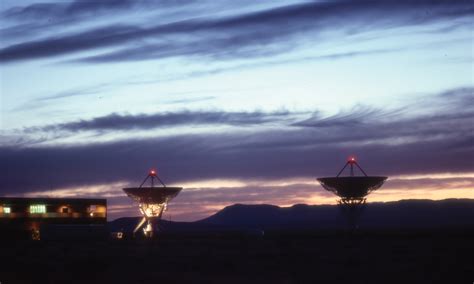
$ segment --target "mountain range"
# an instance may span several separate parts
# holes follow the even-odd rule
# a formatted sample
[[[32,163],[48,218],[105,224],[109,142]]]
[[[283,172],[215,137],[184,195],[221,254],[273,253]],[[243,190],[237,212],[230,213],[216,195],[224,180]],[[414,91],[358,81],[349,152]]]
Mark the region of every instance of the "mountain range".
[[[313,205],[299,204],[288,207],[282,207],[264,204],[256,205],[235,204],[224,208],[213,215],[201,220],[193,222],[174,222],[162,220],[159,226],[166,232],[205,232],[228,231],[253,231],[276,230],[322,230],[343,229],[348,227],[347,219],[343,209],[336,205]],[[438,201],[428,200],[404,200],[382,203],[368,203],[362,211],[357,226],[362,229],[438,229],[466,227],[474,228],[474,199],[448,199]],[[109,222],[109,230],[114,231],[131,232],[141,217],[123,217]]]

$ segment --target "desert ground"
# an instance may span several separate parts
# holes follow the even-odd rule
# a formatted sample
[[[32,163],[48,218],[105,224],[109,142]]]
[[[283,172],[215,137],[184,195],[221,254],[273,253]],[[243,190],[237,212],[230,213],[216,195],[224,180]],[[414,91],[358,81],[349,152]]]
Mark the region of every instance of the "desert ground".
[[[0,282],[4,284],[17,283],[472,283],[474,279],[474,229],[453,228],[440,230],[408,231],[397,230],[383,231],[269,231],[262,235],[250,235],[229,232],[224,234],[193,235],[187,234],[163,234],[152,240],[120,240],[84,241],[32,241],[4,242],[0,243],[1,255]]]

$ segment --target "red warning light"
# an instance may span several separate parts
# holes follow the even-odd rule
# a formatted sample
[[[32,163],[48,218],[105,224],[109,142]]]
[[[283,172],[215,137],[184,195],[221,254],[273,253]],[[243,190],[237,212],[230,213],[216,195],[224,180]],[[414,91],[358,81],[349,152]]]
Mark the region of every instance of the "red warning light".
[[[353,157],[349,157],[348,162],[351,163],[355,163],[356,161],[355,157],[351,156]]]
[[[150,169],[149,175],[152,176],[156,176],[156,172],[153,168],[151,171]]]

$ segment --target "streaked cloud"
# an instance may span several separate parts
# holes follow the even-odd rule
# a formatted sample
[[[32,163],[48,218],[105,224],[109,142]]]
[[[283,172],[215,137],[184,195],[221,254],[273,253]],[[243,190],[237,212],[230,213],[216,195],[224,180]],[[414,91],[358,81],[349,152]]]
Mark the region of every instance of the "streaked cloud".
[[[285,52],[293,49],[295,44],[302,44],[301,34],[324,38],[322,34],[324,30],[341,31],[347,34],[354,34],[369,30],[434,23],[438,21],[472,16],[473,12],[472,5],[465,1],[442,2],[420,1],[416,3],[395,1],[374,2],[370,1],[348,1],[346,2],[316,2],[300,3],[231,15],[221,16],[212,15],[197,17],[188,16],[177,20],[156,25],[117,23],[67,33],[60,36],[49,36],[29,41],[25,41],[9,45],[0,50],[0,61],[4,63],[37,58],[55,57],[85,51],[97,50],[97,54],[88,56],[80,56],[78,61],[89,62],[104,62],[130,60],[142,60],[182,56],[201,56],[219,59],[232,58],[245,58]],[[125,1],[119,5],[110,3],[98,5],[80,2],[61,6],[48,5],[32,6],[28,9],[11,9],[5,13],[11,17],[19,17],[23,14],[64,14],[78,15],[104,11],[110,12],[117,8],[125,10],[135,4]],[[346,20],[342,23],[337,20],[342,17]],[[142,42],[137,46],[136,41]]]
[[[103,117],[98,117],[90,120],[86,120],[42,127],[29,129],[28,131],[33,131],[37,130],[50,131],[54,130],[59,131],[74,131],[72,132],[92,130],[98,131],[146,129],[169,127],[184,125],[188,126],[199,125],[252,125],[263,124],[273,122],[280,122],[283,120],[291,118],[288,111],[275,112],[271,113],[255,112],[233,112],[211,111],[192,112],[190,111],[180,111],[182,112],[130,115],[123,115],[114,113]]]
[[[42,191],[37,191],[27,192],[22,195],[28,197],[43,197],[66,198],[70,198],[74,197],[81,198],[91,198],[95,196],[99,196],[102,198],[110,198],[123,196],[123,193],[119,189],[130,186],[130,184],[125,182],[118,182],[114,183],[104,184],[99,185],[85,186],[76,187],[59,189],[53,189]]]
[[[472,118],[473,110],[468,104],[472,95],[472,89],[467,88],[462,91],[442,92],[439,102],[445,107],[434,114],[429,112],[414,116],[401,115],[390,111],[386,117],[383,112],[362,109],[363,116],[357,109],[354,114],[337,115],[333,118],[320,118],[321,123],[313,119],[302,126],[298,124],[282,123],[273,128],[248,130],[239,129],[188,134],[169,135],[140,139],[125,139],[102,143],[86,142],[79,144],[66,144],[23,147],[3,146],[0,150],[1,157],[0,170],[5,173],[0,180],[0,187],[13,191],[30,190],[39,184],[46,185],[53,171],[55,182],[60,186],[72,186],[116,181],[117,176],[126,181],[132,181],[144,171],[144,165],[157,166],[163,169],[164,176],[174,182],[188,182],[205,179],[263,179],[308,177],[335,173],[347,156],[353,154],[363,157],[370,173],[394,175],[454,172],[468,172],[473,170]],[[209,122],[234,123],[245,126],[251,123],[259,123],[269,118],[261,113],[228,114],[216,113],[208,117],[199,113],[186,113],[175,120],[166,115],[148,116],[114,116],[83,122],[63,124],[76,132],[83,129],[132,129],[141,123],[144,128],[156,125],[161,120],[168,123],[181,123],[190,126],[197,122]],[[25,167],[36,174],[36,178],[31,181],[23,178]],[[281,113],[285,119],[289,113]],[[278,114],[273,115],[280,120]]]

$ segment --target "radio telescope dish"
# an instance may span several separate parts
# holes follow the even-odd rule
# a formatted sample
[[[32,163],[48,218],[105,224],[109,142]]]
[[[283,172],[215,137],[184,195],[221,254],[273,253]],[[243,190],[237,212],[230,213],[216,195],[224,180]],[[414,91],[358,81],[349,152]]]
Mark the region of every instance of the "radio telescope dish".
[[[332,192],[338,196],[342,198],[361,198],[366,196],[375,190],[379,189],[383,184],[388,177],[376,176],[363,176],[365,177],[357,176],[351,176],[349,177],[326,177],[317,179],[326,190]]]
[[[317,178],[324,189],[333,193],[339,197],[338,203],[347,214],[348,219],[350,226],[354,229],[357,225],[357,220],[361,213],[366,203],[366,197],[372,192],[380,188],[388,178],[384,176],[368,176],[365,172],[359,165],[354,157],[350,157],[345,165],[335,177],[327,177]],[[348,165],[350,168],[350,175],[342,177],[340,176],[347,167]],[[356,166],[359,169],[364,176],[354,176],[354,170]]]
[[[147,224],[143,230],[145,237],[152,237],[154,230],[154,223],[161,219],[163,212],[166,211],[168,203],[175,197],[177,196],[182,189],[182,187],[167,187],[158,176],[155,170],[151,170],[145,179],[139,187],[127,188],[123,188],[123,190],[127,195],[131,199],[138,203],[138,207],[143,217],[132,233],[135,234],[146,222]],[[146,187],[143,186],[147,180],[150,180],[152,186]],[[163,185],[158,187],[154,186],[155,182],[155,178]]]

